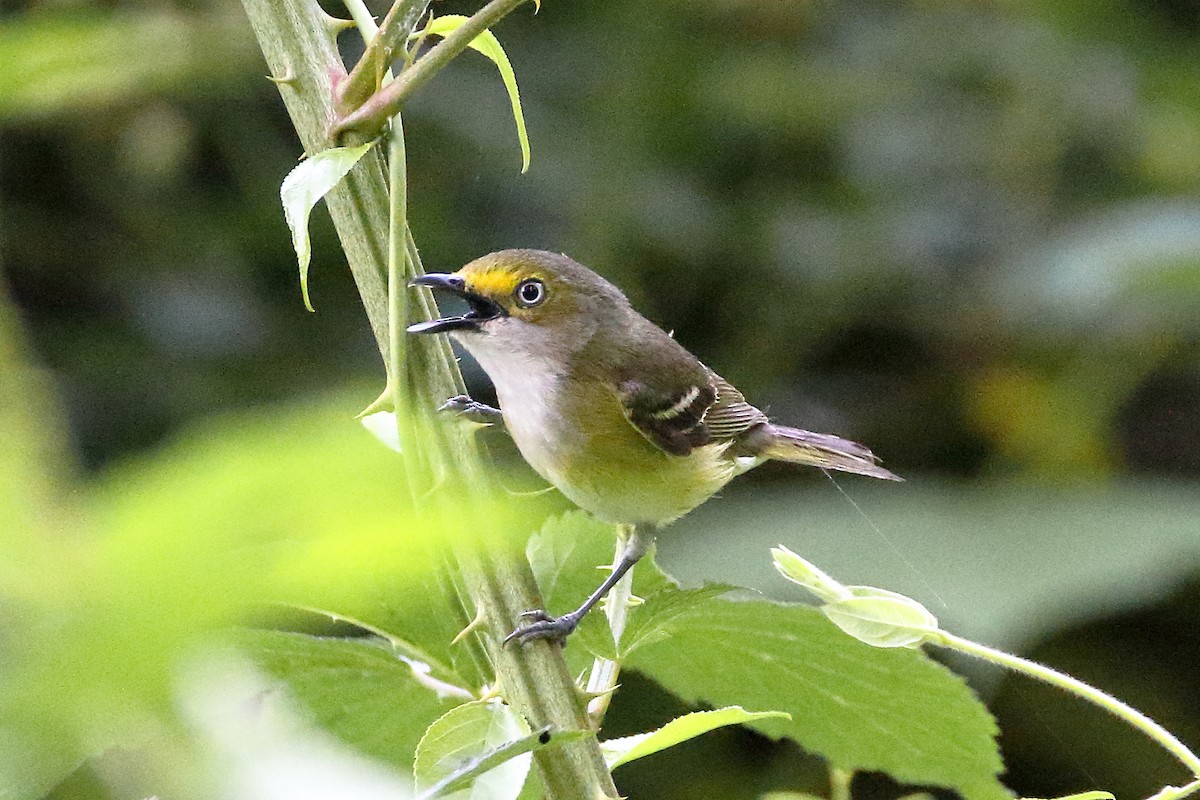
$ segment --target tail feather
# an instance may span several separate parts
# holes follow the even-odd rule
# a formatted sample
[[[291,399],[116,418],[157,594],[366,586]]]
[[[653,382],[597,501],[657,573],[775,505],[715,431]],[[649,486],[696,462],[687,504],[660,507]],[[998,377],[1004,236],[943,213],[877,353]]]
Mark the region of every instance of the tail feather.
[[[903,481],[900,477],[878,465],[878,459],[867,447],[852,441],[828,434],[817,433],[789,427],[768,424],[760,431],[756,431],[756,455],[766,458],[848,472],[886,480]]]

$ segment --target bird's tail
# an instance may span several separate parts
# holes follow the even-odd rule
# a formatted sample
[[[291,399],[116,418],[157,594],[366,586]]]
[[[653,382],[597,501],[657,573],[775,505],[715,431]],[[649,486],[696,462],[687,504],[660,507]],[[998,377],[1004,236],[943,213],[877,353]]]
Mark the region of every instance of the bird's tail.
[[[833,435],[817,433],[768,423],[754,433],[756,455],[760,457],[848,472],[887,480],[902,481],[900,477],[878,465],[876,456],[866,446]]]

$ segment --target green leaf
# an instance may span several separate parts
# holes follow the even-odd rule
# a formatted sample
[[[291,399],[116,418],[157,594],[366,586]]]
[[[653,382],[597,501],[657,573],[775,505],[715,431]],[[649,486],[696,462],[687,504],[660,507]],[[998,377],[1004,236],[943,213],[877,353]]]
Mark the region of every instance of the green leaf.
[[[778,709],[792,714],[792,721],[760,720],[749,724],[771,736],[787,736],[845,769],[883,771],[904,782],[953,788],[969,800],[997,800],[1010,797],[996,777],[1003,767],[995,744],[996,724],[960,678],[915,650],[873,648],[844,635],[815,608],[752,601],[710,599],[696,603],[665,626],[666,636],[639,646],[625,664],[644,673],[688,702]]]
[[[602,568],[612,564],[615,548],[615,527],[595,520],[581,512],[570,512],[549,520],[529,540],[526,551],[548,613],[559,615],[575,608],[594,591],[607,573]],[[596,609],[586,616],[572,637],[572,642],[582,647],[566,649],[565,653],[573,672],[577,673],[590,664],[590,656],[615,658],[616,649],[606,617]],[[635,581],[641,568],[639,564],[635,569]]]
[[[1054,800],[1115,800],[1114,795],[1106,791],[1094,790],[1055,798]],[[1038,800],[1034,798],[1022,798],[1022,800]]]
[[[508,706],[498,701],[478,701],[456,707],[431,724],[417,747],[414,770],[418,787],[425,790],[450,786],[460,779],[472,779],[470,789],[436,796],[476,800],[515,800],[521,792],[531,765],[530,752],[546,732],[532,733],[523,718]],[[501,757],[497,763],[493,757],[498,753]]]
[[[497,66],[509,96],[522,154],[522,174],[528,170],[530,163],[530,147],[514,71],[506,54],[495,35],[489,30],[485,30],[469,43],[469,47],[489,58]],[[461,15],[445,15],[432,20],[426,28],[413,34],[413,38],[428,34],[445,36],[461,26],[468,18]]]
[[[528,542],[527,553],[549,614],[560,614],[576,608],[602,581],[614,559],[616,540],[616,526],[598,521],[581,511],[572,511],[550,519]],[[615,659],[617,652],[606,617],[598,609],[587,615],[572,637],[573,646],[564,652],[575,675],[591,665],[590,656]],[[635,596],[650,597],[672,583],[658,568],[650,556],[646,556],[634,567],[633,592]],[[633,626],[643,610],[641,605],[630,609],[628,625]],[[622,643],[631,641],[628,627]]]
[[[399,576],[393,581],[383,581],[373,589],[373,603],[356,611],[356,617],[389,634],[411,642],[439,664],[449,665],[456,676],[453,681],[462,685],[478,687],[493,679],[486,665],[477,663],[468,648],[462,643],[455,644],[454,640],[470,621],[464,610],[461,600],[453,591],[453,587],[432,573],[439,567],[431,564],[429,573]]]
[[[663,750],[717,728],[770,718],[791,718],[787,713],[774,711],[760,712],[748,712],[737,705],[716,710],[695,712],[676,718],[655,731],[601,742],[601,748],[610,769]]]
[[[428,725],[448,709],[463,702],[461,697],[447,697],[421,678],[419,671],[379,640],[337,639],[274,631],[240,631],[233,640],[239,649],[268,674],[279,680],[322,728],[363,753],[400,768],[406,774],[411,768],[418,744]]]
[[[375,143],[369,142],[360,146],[332,148],[316,154],[301,162],[287,175],[282,183],[280,193],[287,223],[291,231],[294,248],[298,259],[301,289],[306,309],[314,311],[308,292],[308,271],[311,255],[311,247],[308,232],[308,222],[311,211],[318,201],[337,185],[340,181]]]
[[[736,587],[721,585],[712,585],[696,589],[686,589],[668,588],[651,595],[643,604],[632,611],[620,647],[621,658],[625,658],[639,647],[667,638],[671,635],[671,624],[677,617],[688,612],[705,601],[726,594]]]

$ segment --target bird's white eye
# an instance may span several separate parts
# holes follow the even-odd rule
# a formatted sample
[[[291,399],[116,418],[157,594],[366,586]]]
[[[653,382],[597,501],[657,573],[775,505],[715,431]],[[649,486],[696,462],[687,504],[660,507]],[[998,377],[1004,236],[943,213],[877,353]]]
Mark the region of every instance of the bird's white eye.
[[[514,293],[517,304],[524,308],[528,308],[538,305],[544,301],[546,297],[546,289],[544,284],[541,280],[535,279],[528,279],[520,283],[517,287]]]

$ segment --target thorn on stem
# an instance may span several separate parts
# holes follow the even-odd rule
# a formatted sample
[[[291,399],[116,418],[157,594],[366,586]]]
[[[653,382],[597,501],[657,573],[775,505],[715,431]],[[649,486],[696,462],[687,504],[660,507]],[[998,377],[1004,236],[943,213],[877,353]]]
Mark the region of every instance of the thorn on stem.
[[[300,83],[291,68],[289,67],[282,76],[267,75],[266,78],[273,83],[280,86],[286,85],[294,87]]]

